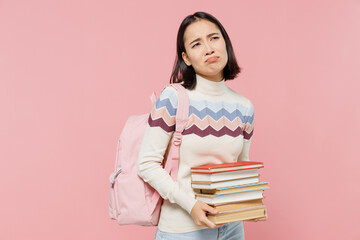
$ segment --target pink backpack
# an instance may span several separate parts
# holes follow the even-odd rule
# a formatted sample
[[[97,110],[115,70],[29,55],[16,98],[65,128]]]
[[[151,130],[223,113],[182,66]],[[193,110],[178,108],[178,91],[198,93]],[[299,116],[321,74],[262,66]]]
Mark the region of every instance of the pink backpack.
[[[163,200],[157,191],[137,175],[137,161],[148,120],[149,114],[142,115],[130,116],[126,122],[118,141],[116,156],[115,170],[110,176],[110,187],[109,210],[110,218],[115,220],[121,225],[125,225],[132,224],[146,226],[157,226],[159,220],[161,205]],[[170,148],[168,147],[165,156],[167,155],[165,166],[165,170],[170,174],[175,182],[177,179],[177,175],[179,155],[179,147],[182,137],[182,133],[188,120],[189,104],[189,100],[185,89],[180,83],[170,84],[178,91],[178,104],[176,116],[176,129],[172,138]],[[154,92],[151,96],[152,104],[155,104],[155,95]]]

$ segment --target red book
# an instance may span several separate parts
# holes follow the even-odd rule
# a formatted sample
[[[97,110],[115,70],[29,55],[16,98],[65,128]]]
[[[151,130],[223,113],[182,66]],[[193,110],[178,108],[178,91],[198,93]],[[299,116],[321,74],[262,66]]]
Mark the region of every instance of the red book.
[[[263,162],[247,161],[238,161],[240,162],[235,162],[219,164],[207,165],[192,167],[191,170],[192,173],[203,173],[207,174],[212,173],[226,172],[233,171],[248,169],[262,168],[263,166]]]

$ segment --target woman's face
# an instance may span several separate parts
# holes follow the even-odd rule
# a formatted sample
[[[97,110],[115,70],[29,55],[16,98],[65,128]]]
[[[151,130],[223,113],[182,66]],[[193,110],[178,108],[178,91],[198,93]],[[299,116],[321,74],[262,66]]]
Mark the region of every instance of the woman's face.
[[[188,66],[192,65],[196,73],[205,78],[212,81],[219,81],[223,79],[223,70],[227,63],[228,59],[225,40],[216,24],[204,19],[200,19],[200,20],[192,23],[187,27],[184,33],[184,42],[186,53],[182,52],[182,57]]]

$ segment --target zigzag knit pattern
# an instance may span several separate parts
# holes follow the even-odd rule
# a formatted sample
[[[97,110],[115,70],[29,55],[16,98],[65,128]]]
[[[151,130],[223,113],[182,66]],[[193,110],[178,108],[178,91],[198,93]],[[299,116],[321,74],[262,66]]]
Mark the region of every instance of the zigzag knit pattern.
[[[190,98],[189,101],[189,120],[182,135],[195,134],[201,137],[205,137],[211,135],[218,137],[228,135],[234,137],[241,135],[243,135],[246,140],[250,139],[253,133],[253,128],[254,112],[253,107],[249,108],[244,106],[240,103],[228,103],[223,101],[214,103],[205,100],[201,101],[197,101]],[[157,100],[148,118],[148,122],[151,127],[161,127],[164,131],[169,132],[175,131],[175,120],[178,100],[175,92],[168,89],[165,89]]]

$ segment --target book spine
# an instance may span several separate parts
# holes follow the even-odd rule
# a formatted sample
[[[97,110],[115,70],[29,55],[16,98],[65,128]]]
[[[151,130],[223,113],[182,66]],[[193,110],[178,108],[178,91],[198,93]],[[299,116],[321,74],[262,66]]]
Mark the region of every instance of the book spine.
[[[226,172],[240,171],[244,170],[255,169],[263,168],[265,166],[260,166],[258,167],[254,167],[239,169],[221,170],[223,171],[211,171],[213,172],[208,171],[208,172],[192,170],[191,173],[209,174],[217,173]]]

